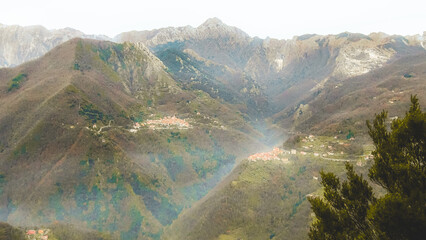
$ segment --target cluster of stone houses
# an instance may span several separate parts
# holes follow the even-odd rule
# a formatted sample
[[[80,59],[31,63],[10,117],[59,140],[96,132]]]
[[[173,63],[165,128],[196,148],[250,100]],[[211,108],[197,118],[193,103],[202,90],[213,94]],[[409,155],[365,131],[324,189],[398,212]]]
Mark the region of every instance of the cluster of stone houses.
[[[172,117],[167,117],[157,120],[147,120],[146,124],[150,127],[153,126],[173,127],[184,128],[190,128],[190,125],[186,120],[177,118],[174,116]]]
[[[184,119],[180,119],[175,116],[171,117],[169,116],[161,119],[155,120],[146,120],[148,121],[142,123],[136,122],[134,124],[132,129],[130,129],[130,132],[136,132],[142,127],[147,127],[154,130],[159,129],[167,129],[174,128],[183,129],[187,129],[193,127]]]
[[[341,157],[345,154],[343,151],[337,152],[334,146],[321,144],[320,147],[322,150],[318,149],[312,144],[309,145],[309,142],[315,141],[315,136],[309,135],[301,140],[307,145],[302,146],[300,150],[292,149],[288,150],[276,148],[275,147],[273,151],[269,152],[258,153],[250,156],[248,159],[250,161],[255,161],[262,160],[260,161],[276,160],[280,160],[288,163],[288,158],[284,158],[288,155],[293,155],[312,156],[329,160],[338,161],[346,161],[346,159],[340,159],[337,157]],[[336,144],[347,146],[351,145],[342,141],[337,140]],[[374,155],[368,154],[370,155],[364,156],[364,160],[372,160]],[[356,163],[359,166],[361,166],[365,163],[360,161]],[[337,137],[334,138],[337,139]]]
[[[26,238],[29,240],[48,240],[48,233],[51,231],[48,229],[41,229],[35,230],[31,229],[26,231]]]
[[[270,152],[257,153],[248,157],[248,160],[253,161],[261,160],[265,161],[274,160],[281,160],[280,155],[284,153],[284,151],[276,147]]]
[[[302,146],[302,148],[308,150],[308,152],[302,151],[298,152],[302,155],[306,155],[311,154],[316,157],[321,157],[333,156],[339,153],[336,153],[332,150],[334,150],[333,146],[327,145],[329,146],[326,146],[323,144],[319,147],[328,149],[329,150],[323,153],[316,152],[310,153],[314,146],[311,144],[312,145],[308,145]],[[315,140],[315,136],[313,135],[309,135],[302,139],[302,142],[306,143],[311,142],[312,142]],[[345,143],[338,140],[337,141],[337,143],[340,145],[348,146],[350,145],[349,143]],[[293,153],[293,148],[291,151],[291,154],[297,154],[295,149]],[[345,153],[342,151],[341,150],[340,155],[342,155]],[[333,139],[338,139],[337,135],[333,137],[335,138]],[[352,138],[348,140],[354,140],[353,136]]]

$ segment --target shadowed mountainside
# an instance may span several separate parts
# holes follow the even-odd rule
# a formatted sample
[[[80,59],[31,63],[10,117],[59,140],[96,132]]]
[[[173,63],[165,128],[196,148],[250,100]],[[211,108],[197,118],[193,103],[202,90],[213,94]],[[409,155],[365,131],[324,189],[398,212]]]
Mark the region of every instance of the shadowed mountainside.
[[[201,89],[230,103],[238,105],[240,110],[251,116],[253,121],[259,120],[277,113],[288,107],[293,107],[304,99],[311,96],[313,92],[321,91],[330,79],[338,83],[343,82],[349,78],[359,76],[380,68],[401,57],[425,53],[423,36],[390,36],[383,33],[374,33],[367,35],[346,32],[336,35],[305,35],[286,40],[252,38],[240,30],[222,23],[219,19],[214,18],[208,20],[197,28],[188,27],[158,29],[158,30],[122,33],[114,39],[119,42],[142,42],[152,50],[164,63],[175,79],[189,88]]]
[[[350,130],[355,131],[361,135],[366,134],[367,130],[365,123],[365,119],[372,119],[374,115],[384,109],[388,111],[390,117],[402,117],[410,103],[410,95],[424,96],[426,93],[426,76],[424,70],[426,67],[426,54],[422,53],[399,58],[395,60],[383,67],[366,74],[350,78],[342,82],[337,79],[330,79],[323,89],[313,92],[299,103],[287,108],[281,112],[273,116],[273,122],[278,124],[287,129],[291,129],[296,132],[300,131],[305,133],[308,130],[313,134],[331,135]],[[426,104],[426,99],[420,97],[420,103],[422,106]]]

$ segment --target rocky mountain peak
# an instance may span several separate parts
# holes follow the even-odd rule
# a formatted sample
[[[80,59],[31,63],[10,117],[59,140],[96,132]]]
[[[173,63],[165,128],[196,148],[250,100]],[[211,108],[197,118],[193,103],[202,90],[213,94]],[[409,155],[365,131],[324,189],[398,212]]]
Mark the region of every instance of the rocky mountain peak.
[[[143,42],[146,46],[150,47],[178,41],[179,42],[190,40],[194,40],[196,41],[210,39],[219,39],[221,38],[230,40],[235,43],[238,42],[250,42],[251,40],[250,36],[238,28],[227,25],[217,18],[210,18],[196,28],[190,26],[180,27],[171,27],[158,29],[147,31],[134,31],[122,33],[118,35],[113,39],[117,42]]]
[[[81,31],[69,28],[49,30],[42,26],[38,25],[24,27],[16,25],[0,25],[0,67],[12,67],[39,57],[56,46],[69,40],[75,38],[85,38],[105,40],[111,40],[104,36],[86,35]]]
[[[213,17],[208,19],[201,25],[199,26],[218,26],[225,25],[219,18]]]
[[[212,18],[208,19],[196,29],[197,34],[199,39],[200,38],[217,38],[226,36],[238,39],[248,39],[250,38],[248,34],[247,34],[241,30],[235,27],[229,26],[225,24],[219,19],[215,17],[216,18]]]

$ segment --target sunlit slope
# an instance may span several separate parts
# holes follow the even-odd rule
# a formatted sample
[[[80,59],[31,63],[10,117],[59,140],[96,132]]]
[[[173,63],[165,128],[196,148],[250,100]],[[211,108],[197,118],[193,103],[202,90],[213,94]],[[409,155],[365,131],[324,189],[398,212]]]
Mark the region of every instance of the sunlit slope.
[[[289,160],[253,161],[245,160],[215,189],[190,209],[183,212],[165,232],[164,239],[286,239],[291,235],[291,239],[306,239],[309,225],[312,220],[310,212],[310,206],[306,198],[308,194],[318,194],[320,187],[318,180],[320,170],[339,172],[343,170],[344,163],[326,161],[321,159],[298,156],[291,156]]]
[[[360,76],[349,78],[344,81],[337,79],[330,79],[325,85],[323,89],[315,91],[298,103],[273,116],[272,118],[274,123],[279,124],[285,128],[305,132],[305,133],[335,135],[341,131],[345,133],[350,129],[360,135],[361,134],[365,135],[367,131],[365,120],[374,118],[374,114],[381,112],[384,108],[389,112],[389,116],[393,118],[402,116],[410,103],[410,96],[416,94],[419,96],[420,104],[426,104],[426,99],[423,97],[426,93],[426,75],[424,71],[426,67],[426,54],[422,53],[406,56],[391,62],[386,66]]]
[[[123,44],[75,39],[56,48],[40,59],[12,69],[0,69],[0,132],[0,159],[1,189],[0,194],[1,220],[20,225],[36,224],[63,221],[109,233],[118,238],[127,239],[158,239],[164,226],[170,224],[178,215],[182,209],[203,196],[233,167],[238,156],[246,154],[263,145],[254,139],[260,135],[246,122],[238,111],[200,91],[183,90],[164,69],[163,64],[142,45],[134,44]],[[192,126],[188,129],[169,127],[162,129],[141,128],[137,131],[130,131],[136,122],[143,123],[150,119],[159,119],[170,116],[176,116],[181,119],[186,119]]]

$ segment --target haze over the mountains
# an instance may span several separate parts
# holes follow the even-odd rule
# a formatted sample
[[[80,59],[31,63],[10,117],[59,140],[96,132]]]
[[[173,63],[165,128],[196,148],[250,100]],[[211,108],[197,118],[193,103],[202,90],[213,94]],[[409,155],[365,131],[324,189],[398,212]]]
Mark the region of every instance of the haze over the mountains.
[[[156,45],[162,43],[187,39],[187,38],[218,37],[219,34],[229,34],[233,31],[232,35],[238,38],[244,38],[250,41],[257,39],[251,37],[246,33],[238,28],[229,26],[225,24],[218,18],[211,18],[196,28],[190,26],[180,27],[170,27],[151,30],[123,32],[117,35],[113,38],[110,38],[105,35],[100,35],[86,34],[76,29],[68,28],[53,30],[49,30],[42,26],[37,25],[25,27],[14,25],[5,25],[0,23],[0,67],[6,67],[15,66],[41,56],[48,51],[59,44],[73,38],[78,37],[113,41],[117,42],[128,41],[138,41],[143,42],[148,45]],[[424,46],[425,37],[426,31],[423,35],[419,34],[406,37],[410,40],[410,44],[416,43]],[[389,36],[385,33],[371,33],[373,38]],[[268,41],[275,41],[275,39],[267,38]],[[299,37],[295,36],[292,40],[297,40]],[[302,38],[308,36],[303,34]],[[280,40],[283,42],[290,40]]]
[[[334,84],[337,88],[345,79],[364,75],[374,70],[379,69],[400,58],[425,52],[426,35],[403,36],[380,33],[362,34],[345,32],[335,35],[321,35],[309,34],[296,37],[288,40],[252,38],[241,29],[226,24],[217,18],[210,18],[196,28],[190,26],[180,27],[170,27],[152,30],[123,32],[112,39],[104,36],[87,35],[77,30],[67,29],[49,31],[40,26],[29,27],[9,26],[1,26],[0,53],[0,62],[3,67],[14,66],[41,56],[52,48],[74,37],[105,40],[121,43],[127,42],[144,44],[147,50],[158,57],[174,77],[187,87],[202,90],[214,97],[219,97],[229,103],[234,104],[242,100],[247,108],[238,109],[254,118],[261,119],[277,114],[276,117],[281,118],[295,109],[294,104],[306,104],[306,100],[313,92],[320,91],[328,84]],[[293,126],[300,124],[300,118]]]
[[[310,0],[288,1],[265,0],[260,2],[239,0],[229,1],[224,0],[208,1],[185,0],[177,1],[166,0],[150,1],[124,0],[110,4],[97,0],[88,1],[76,0],[71,3],[65,3],[61,1],[41,0],[37,1],[21,0],[3,2],[0,11],[0,23],[11,25],[42,25],[49,29],[60,29],[68,27],[80,30],[89,34],[103,34],[112,37],[124,31],[157,29],[170,26],[175,27],[191,25],[195,27],[201,24],[209,17],[217,17],[229,24],[245,30],[251,37],[289,39],[296,35],[311,34],[338,34],[346,31],[367,34],[380,31],[390,34],[413,35],[422,33],[426,24],[426,18],[424,14],[425,4],[422,0],[408,0],[403,2],[380,0],[372,1],[364,0],[343,2],[336,0],[328,0],[320,1]]]
[[[241,239],[305,239],[313,218],[306,197],[322,193],[318,178],[320,169],[334,171],[338,175],[342,172],[346,161],[356,164],[356,171],[366,174],[372,149],[364,122],[385,108],[394,120],[403,115],[409,104],[411,95],[418,94],[421,106],[426,106],[426,62],[425,35],[402,36],[379,33],[364,34],[345,32],[327,35],[306,34],[285,40],[252,37],[239,28],[228,25],[217,18],[210,18],[197,27],[168,27],[151,30],[123,32],[112,39],[104,36],[87,35],[75,29],[48,30],[43,27],[0,26],[0,133],[0,220],[28,229],[49,227],[53,233],[49,239],[62,232],[73,239],[92,239],[86,236],[104,236],[96,239],[149,240],[169,239],[208,240]]]

